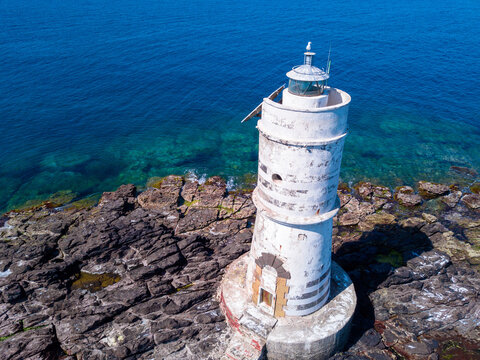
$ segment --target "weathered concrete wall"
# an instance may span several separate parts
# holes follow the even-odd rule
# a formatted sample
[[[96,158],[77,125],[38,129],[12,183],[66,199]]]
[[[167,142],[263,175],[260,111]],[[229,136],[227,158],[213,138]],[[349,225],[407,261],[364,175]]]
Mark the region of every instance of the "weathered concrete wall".
[[[269,140],[262,132],[259,141],[259,161],[257,194],[261,201],[273,211],[288,216],[309,217],[325,213],[333,209],[337,198],[337,192],[344,141],[343,137],[323,145],[309,146],[292,146]]]
[[[288,144],[297,144],[303,146],[312,145],[325,142],[345,135],[347,131],[347,124],[348,108],[351,98],[347,93],[337,89],[329,88],[329,95],[328,106],[317,108],[312,107],[307,109],[293,107],[278,103],[268,99],[264,99],[262,106],[262,118],[258,122],[258,127],[261,132],[268,134],[269,137]]]
[[[328,101],[328,90],[324,91],[324,94],[318,96],[304,97],[294,95],[289,92],[286,88],[282,93],[283,100],[282,105],[289,106],[300,109],[303,108],[305,109],[322,107],[326,106]]]
[[[331,257],[331,247],[332,219],[320,223],[308,225],[294,225],[277,222],[271,219],[260,212],[257,216],[255,232],[255,236],[250,253],[249,274],[253,272],[256,265],[254,260],[261,258],[263,254],[277,254],[276,258],[282,262],[283,269],[289,274],[286,284],[289,288],[288,294],[286,295],[287,305],[284,309],[285,315],[293,316],[306,315],[319,309],[328,299],[330,278],[329,274]],[[285,274],[278,274],[279,277],[285,277]],[[247,275],[250,282],[253,277]],[[248,289],[253,288],[249,284]]]

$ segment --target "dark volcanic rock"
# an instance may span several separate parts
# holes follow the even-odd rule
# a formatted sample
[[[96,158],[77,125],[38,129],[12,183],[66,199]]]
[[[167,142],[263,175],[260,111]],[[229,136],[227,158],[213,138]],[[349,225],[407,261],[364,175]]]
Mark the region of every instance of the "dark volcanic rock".
[[[227,192],[225,181],[216,176],[201,184],[175,176],[149,181],[147,190],[137,195],[134,185],[123,185],[116,192],[104,193],[97,207],[86,209],[69,208],[63,211],[43,207],[31,210],[6,214],[0,221],[0,349],[5,359],[220,359],[231,335],[214,295],[226,266],[250,249],[255,210],[249,192]],[[479,337],[478,328],[480,286],[477,272],[469,266],[480,266],[479,240],[480,216],[475,209],[475,198],[460,192],[455,190],[437,200],[422,199],[408,186],[396,192],[394,200],[388,188],[365,182],[355,186],[353,191],[347,187],[340,188],[341,209],[334,228],[333,248],[335,260],[346,269],[354,282],[359,299],[348,350],[333,359],[394,359],[402,356],[407,359],[436,359],[445,339],[466,339],[474,345]],[[428,185],[428,189],[433,195],[444,190]],[[417,206],[399,211],[395,199],[404,206]],[[448,209],[441,212],[432,214],[434,209]]]
[[[48,326],[40,328],[18,333],[7,339],[2,341],[0,347],[2,351],[2,359],[8,360],[12,359],[35,359],[50,360],[59,359],[62,354],[62,351],[55,336],[54,330],[52,326]]]
[[[97,207],[89,210],[71,209],[61,212],[43,208],[26,212],[9,213],[2,223],[0,247],[0,338],[0,351],[9,359],[57,359],[66,353],[81,359],[128,358],[132,359],[153,358],[178,359],[220,358],[216,354],[223,346],[216,332],[227,332],[218,304],[213,298],[225,266],[249,249],[252,234],[250,226],[255,210],[248,193],[227,194],[225,181],[218,177],[208,179],[206,183],[188,182],[177,176],[171,176],[149,183],[152,187],[137,196],[134,185],[123,185],[116,192],[104,193]],[[201,347],[205,353],[197,353]]]

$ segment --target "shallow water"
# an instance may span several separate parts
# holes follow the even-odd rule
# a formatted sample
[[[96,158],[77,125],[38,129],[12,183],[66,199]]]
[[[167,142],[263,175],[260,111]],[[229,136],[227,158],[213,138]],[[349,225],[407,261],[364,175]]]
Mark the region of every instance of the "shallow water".
[[[256,171],[258,139],[254,121],[241,125],[240,120],[267,95],[285,82],[285,73],[303,60],[303,50],[307,41],[312,41],[319,67],[325,63],[330,43],[332,50],[331,85],[347,91],[353,98],[349,114],[350,132],[345,147],[342,171],[343,181],[355,181],[368,178],[390,186],[422,179],[437,181],[457,181],[456,175],[448,169],[453,165],[480,169],[480,76],[478,36],[480,32],[480,3],[476,1],[407,1],[390,4],[380,1],[293,2],[281,0],[274,3],[214,1],[144,1],[120,0],[111,3],[71,0],[43,2],[28,0],[3,0],[0,6],[0,211],[11,209],[33,199],[44,198],[59,191],[71,190],[81,196],[109,190],[125,182],[144,184],[148,177],[191,172],[201,175],[219,174],[237,181],[244,174]]]

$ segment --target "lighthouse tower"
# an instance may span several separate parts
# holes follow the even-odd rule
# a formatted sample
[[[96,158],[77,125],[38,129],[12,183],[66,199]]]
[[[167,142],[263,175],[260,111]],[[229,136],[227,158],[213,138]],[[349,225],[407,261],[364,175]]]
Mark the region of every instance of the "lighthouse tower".
[[[248,280],[251,284],[252,301],[274,317],[307,315],[319,309],[328,300],[330,281],[332,219],[339,209],[337,191],[344,140],[347,133],[347,118],[350,96],[343,91],[325,86],[329,75],[313,65],[314,52],[306,51],[303,65],[295,67],[286,74],[289,79],[288,87],[283,92],[282,104],[264,98],[261,118],[258,122],[259,142],[258,184],[252,197],[257,208],[254,236],[250,253]]]
[[[331,260],[333,218],[340,208],[337,192],[343,147],[347,130],[347,119],[350,96],[344,91],[327,86],[328,73],[314,66],[314,56],[309,43],[304,54],[304,64],[295,67],[286,74],[289,80],[288,87],[283,90],[281,102],[273,101],[280,89],[262,102],[260,119],[257,124],[259,138],[258,184],[252,195],[257,212],[251,251],[229,269],[221,288],[221,302],[229,323],[245,337],[249,333],[255,343],[266,345],[268,359],[321,359],[329,356],[340,347],[348,333],[348,327],[356,302],[353,286],[345,272]]]

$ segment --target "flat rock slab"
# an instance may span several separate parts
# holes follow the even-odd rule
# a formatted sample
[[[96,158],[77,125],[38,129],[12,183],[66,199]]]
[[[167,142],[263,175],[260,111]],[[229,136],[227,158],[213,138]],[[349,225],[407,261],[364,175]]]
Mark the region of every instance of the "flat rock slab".
[[[278,320],[271,316],[266,314],[252,304],[249,303],[244,311],[243,315],[239,322],[243,329],[247,329],[257,337],[261,337],[264,343],[268,335],[276,324]]]

